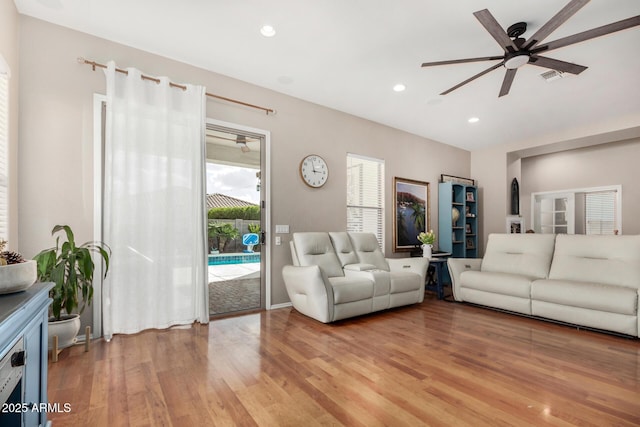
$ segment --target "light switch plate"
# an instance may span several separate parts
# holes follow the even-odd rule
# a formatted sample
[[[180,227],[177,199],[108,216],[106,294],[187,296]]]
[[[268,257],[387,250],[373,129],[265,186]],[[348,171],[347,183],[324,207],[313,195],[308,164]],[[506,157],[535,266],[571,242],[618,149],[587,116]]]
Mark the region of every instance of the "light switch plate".
[[[276,225],[275,228],[275,233],[288,234],[289,232],[289,225]]]

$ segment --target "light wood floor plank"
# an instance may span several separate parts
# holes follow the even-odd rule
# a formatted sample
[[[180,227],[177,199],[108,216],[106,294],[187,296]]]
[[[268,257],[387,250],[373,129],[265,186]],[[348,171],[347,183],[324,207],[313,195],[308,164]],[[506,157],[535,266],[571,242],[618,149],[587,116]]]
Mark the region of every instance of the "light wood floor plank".
[[[424,425],[513,426],[539,425],[640,426],[640,341],[516,316],[469,305],[439,301],[428,293],[424,303],[325,325],[305,317],[288,308],[212,321],[209,325],[194,325],[190,328],[145,332],[129,336],[115,336],[109,344],[97,339],[86,354],[80,346],[64,350],[58,363],[49,363],[49,400],[53,403],[70,403],[71,413],[49,413],[54,426],[328,426],[409,426]]]

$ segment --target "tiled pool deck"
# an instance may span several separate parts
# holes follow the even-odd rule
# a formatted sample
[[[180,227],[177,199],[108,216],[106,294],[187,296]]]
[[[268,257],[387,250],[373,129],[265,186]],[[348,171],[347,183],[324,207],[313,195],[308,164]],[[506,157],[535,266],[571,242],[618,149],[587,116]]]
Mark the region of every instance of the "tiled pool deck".
[[[225,264],[210,266],[208,268],[208,276],[209,282],[214,282],[245,278],[259,277],[260,263],[245,263],[241,264]]]

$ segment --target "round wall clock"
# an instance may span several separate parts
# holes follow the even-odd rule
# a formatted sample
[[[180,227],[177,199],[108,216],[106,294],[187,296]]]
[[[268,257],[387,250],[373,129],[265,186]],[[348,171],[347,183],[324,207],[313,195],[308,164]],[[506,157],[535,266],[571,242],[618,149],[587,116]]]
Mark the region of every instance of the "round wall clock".
[[[308,155],[302,159],[299,169],[300,169],[300,174],[305,184],[313,188],[318,188],[323,186],[326,182],[328,178],[328,168],[324,159],[317,155]]]

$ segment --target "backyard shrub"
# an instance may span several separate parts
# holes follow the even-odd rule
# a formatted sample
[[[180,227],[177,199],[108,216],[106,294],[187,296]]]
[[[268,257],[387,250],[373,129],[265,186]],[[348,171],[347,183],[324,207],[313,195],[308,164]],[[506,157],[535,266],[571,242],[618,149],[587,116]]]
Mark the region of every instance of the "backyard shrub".
[[[255,220],[260,220],[260,210],[259,206],[247,206],[245,207],[229,207],[213,208],[208,211],[208,219],[232,219]]]

